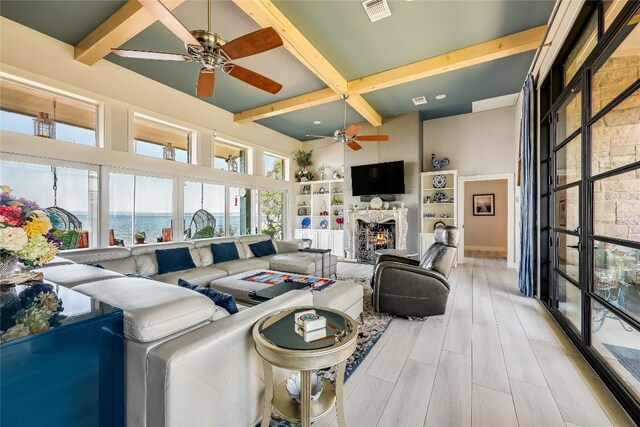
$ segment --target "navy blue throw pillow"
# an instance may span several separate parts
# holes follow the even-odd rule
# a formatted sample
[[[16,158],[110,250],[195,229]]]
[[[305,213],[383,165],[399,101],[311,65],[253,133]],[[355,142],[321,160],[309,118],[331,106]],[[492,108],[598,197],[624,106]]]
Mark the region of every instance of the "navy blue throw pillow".
[[[235,298],[231,295],[217,290],[213,288],[208,288],[194,284],[192,284],[180,278],[177,284],[181,287],[187,288],[206,296],[213,301],[216,305],[225,309],[231,314],[235,314],[239,311],[236,304]]]
[[[184,247],[180,248],[157,250],[155,251],[158,265],[158,274],[162,274],[196,268],[190,253],[189,248]]]
[[[235,260],[239,260],[239,256],[236,244],[233,242],[229,242],[227,243],[211,244],[211,247],[213,255],[213,264],[218,263]]]
[[[261,257],[271,255],[275,255],[277,252],[272,240],[265,240],[257,243],[249,244],[250,249],[256,257]]]

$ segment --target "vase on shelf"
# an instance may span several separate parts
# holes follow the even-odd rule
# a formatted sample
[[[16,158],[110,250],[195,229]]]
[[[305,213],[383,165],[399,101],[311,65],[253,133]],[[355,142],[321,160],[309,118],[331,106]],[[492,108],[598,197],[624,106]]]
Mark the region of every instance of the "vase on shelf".
[[[7,280],[13,278],[18,262],[18,258],[14,256],[11,255],[7,256],[0,256],[0,280]]]

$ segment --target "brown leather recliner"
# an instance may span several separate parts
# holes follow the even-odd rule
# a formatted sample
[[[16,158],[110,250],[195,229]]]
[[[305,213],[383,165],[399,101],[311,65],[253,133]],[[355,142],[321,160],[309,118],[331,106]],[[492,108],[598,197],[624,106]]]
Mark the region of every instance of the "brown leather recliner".
[[[452,226],[436,228],[434,232],[435,242],[425,253],[420,261],[391,255],[381,255],[376,263],[372,280],[373,294],[373,307],[376,311],[403,316],[420,317],[444,314],[446,307],[450,286],[447,278],[455,262],[460,230]]]

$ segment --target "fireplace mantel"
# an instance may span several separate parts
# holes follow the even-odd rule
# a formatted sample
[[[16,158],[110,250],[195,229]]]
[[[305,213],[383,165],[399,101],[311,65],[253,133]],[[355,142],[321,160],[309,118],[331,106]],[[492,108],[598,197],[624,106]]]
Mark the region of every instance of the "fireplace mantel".
[[[345,218],[346,236],[346,258],[349,260],[355,260],[356,256],[357,224],[359,220],[368,223],[384,223],[394,221],[396,225],[395,238],[395,249],[406,249],[406,244],[408,224],[407,219],[408,208],[401,208],[394,210],[347,210]]]

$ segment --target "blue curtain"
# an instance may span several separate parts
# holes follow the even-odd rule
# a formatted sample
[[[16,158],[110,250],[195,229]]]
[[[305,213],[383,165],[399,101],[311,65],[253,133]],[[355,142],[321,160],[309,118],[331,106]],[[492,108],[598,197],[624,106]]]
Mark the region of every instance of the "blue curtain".
[[[519,289],[521,293],[529,297],[534,296],[534,282],[533,278],[534,258],[534,211],[533,188],[535,184],[533,180],[533,166],[532,157],[533,147],[531,139],[531,109],[533,89],[533,77],[530,73],[526,79],[524,87],[524,94],[522,108],[522,116],[520,142],[521,163],[520,188],[520,252],[519,275]]]

